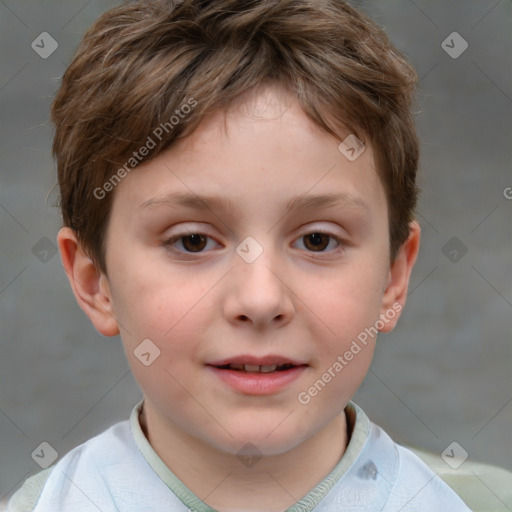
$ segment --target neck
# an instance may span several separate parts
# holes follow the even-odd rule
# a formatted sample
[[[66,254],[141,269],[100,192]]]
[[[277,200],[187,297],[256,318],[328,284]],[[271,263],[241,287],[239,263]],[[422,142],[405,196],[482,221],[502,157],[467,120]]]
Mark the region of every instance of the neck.
[[[144,407],[139,419],[145,435],[155,451],[170,470],[199,498],[213,508],[221,512],[276,512],[285,510],[297,502],[323,480],[338,463],[346,448],[348,441],[346,416],[343,411],[312,436],[285,453],[269,456],[263,456],[257,461],[248,459],[246,465],[241,463],[239,456],[217,449],[210,444],[190,435],[160,416],[151,408]]]

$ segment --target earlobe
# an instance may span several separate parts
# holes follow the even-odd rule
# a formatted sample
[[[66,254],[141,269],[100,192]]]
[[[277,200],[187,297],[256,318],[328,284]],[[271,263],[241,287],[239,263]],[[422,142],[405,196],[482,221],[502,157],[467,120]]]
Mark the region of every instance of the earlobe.
[[[389,332],[395,327],[401,312],[405,306],[411,272],[416,261],[419,250],[421,229],[417,221],[412,221],[409,226],[409,235],[407,239],[401,246],[395,259],[390,268],[388,283],[384,292],[381,311],[381,318],[384,314],[387,320],[380,332]]]
[[[107,275],[99,272],[93,262],[82,248],[74,231],[68,227],[64,227],[59,230],[57,238],[61,259],[75,297],[79,305],[87,315],[97,330],[105,336],[114,336],[120,332],[115,318]]]

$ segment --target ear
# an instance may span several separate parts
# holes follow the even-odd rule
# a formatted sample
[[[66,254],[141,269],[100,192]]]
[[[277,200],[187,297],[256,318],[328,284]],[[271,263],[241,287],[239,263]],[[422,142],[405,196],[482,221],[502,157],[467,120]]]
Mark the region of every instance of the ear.
[[[382,329],[379,329],[380,332],[389,332],[394,328],[406,303],[407,294],[411,272],[416,260],[419,250],[421,229],[417,221],[412,221],[409,226],[409,235],[406,241],[402,245],[399,250],[395,260],[391,265],[389,272],[388,278],[382,301],[381,312],[381,319],[384,314],[386,320]],[[390,310],[395,313],[391,319],[390,315]]]
[[[113,336],[120,333],[114,314],[111,294],[107,276],[97,270],[96,266],[83,250],[74,231],[68,227],[63,227],[58,232],[57,239],[61,260],[75,297],[79,305],[89,318],[97,330],[105,336]]]

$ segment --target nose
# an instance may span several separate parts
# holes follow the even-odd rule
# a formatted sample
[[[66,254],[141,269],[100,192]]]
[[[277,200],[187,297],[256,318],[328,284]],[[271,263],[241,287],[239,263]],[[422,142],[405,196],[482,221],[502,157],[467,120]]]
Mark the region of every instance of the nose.
[[[227,287],[228,291],[224,303],[224,312],[228,320],[232,323],[252,323],[255,327],[262,328],[269,326],[283,326],[291,321],[294,311],[292,297],[294,296],[287,278],[287,273],[283,271],[283,264],[277,264],[277,259],[272,255],[270,250],[264,250],[255,261],[249,262],[235,254],[235,265],[227,276]]]

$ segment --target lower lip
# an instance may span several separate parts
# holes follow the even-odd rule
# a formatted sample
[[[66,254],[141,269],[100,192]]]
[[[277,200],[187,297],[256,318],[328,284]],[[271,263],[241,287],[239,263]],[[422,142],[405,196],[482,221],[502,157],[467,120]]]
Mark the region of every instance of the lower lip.
[[[222,369],[212,366],[208,366],[221,380],[233,388],[244,393],[254,395],[262,395],[274,393],[282,389],[294,381],[306,370],[307,366],[298,366],[282,371],[276,371],[268,373],[238,371]]]

